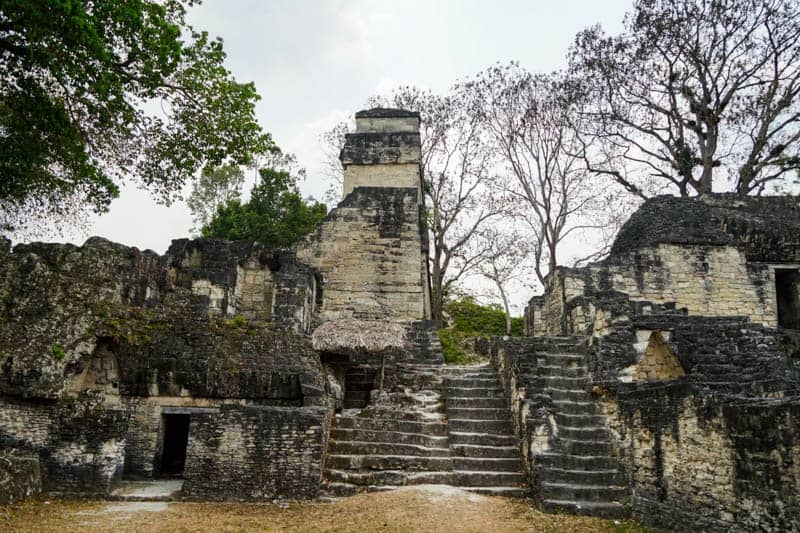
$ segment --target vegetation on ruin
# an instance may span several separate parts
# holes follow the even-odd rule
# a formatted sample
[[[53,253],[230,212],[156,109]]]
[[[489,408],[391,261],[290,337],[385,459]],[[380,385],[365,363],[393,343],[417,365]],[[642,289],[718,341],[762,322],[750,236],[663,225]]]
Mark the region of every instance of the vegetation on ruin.
[[[497,305],[481,305],[468,295],[458,299],[446,301],[444,307],[445,314],[449,319],[449,326],[438,331],[445,361],[449,364],[465,364],[478,361],[485,357],[475,352],[475,339],[489,339],[493,337],[506,335],[506,313]],[[511,336],[523,336],[524,320],[520,317],[511,317]]]
[[[208,223],[201,228],[201,236],[234,240],[250,240],[260,242],[270,247],[286,247],[290,246],[315,229],[327,213],[327,208],[324,204],[311,200],[307,201],[302,198],[297,187],[297,178],[287,171],[264,168],[259,171],[260,180],[252,190],[249,202],[243,203],[237,199],[220,206]]]
[[[104,212],[119,193],[119,186],[125,179],[150,190],[162,202],[174,200],[188,178],[204,166],[231,162],[242,165],[272,148],[272,140],[256,123],[254,111],[258,96],[253,83],[239,83],[223,65],[225,54],[222,41],[186,24],[186,8],[198,2],[191,0],[94,1],[15,0],[3,2],[0,17],[0,122],[0,228],[3,232],[30,229],[37,218],[59,218],[75,221],[86,211]]]

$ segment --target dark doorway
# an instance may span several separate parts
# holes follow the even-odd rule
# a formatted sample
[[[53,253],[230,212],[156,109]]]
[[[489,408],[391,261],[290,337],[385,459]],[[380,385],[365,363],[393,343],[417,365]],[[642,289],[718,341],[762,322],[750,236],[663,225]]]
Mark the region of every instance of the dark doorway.
[[[361,409],[367,406],[369,402],[371,392],[374,388],[375,370],[363,367],[356,367],[352,368],[348,368],[345,373],[344,396],[343,407],[346,409],[356,408]]]
[[[190,414],[163,414],[164,430],[164,437],[162,450],[160,474],[164,477],[178,477],[182,476],[184,470],[188,440]]]
[[[778,313],[778,322],[781,327],[792,329],[800,329],[800,270],[796,269],[776,269],[775,274],[776,294]]]

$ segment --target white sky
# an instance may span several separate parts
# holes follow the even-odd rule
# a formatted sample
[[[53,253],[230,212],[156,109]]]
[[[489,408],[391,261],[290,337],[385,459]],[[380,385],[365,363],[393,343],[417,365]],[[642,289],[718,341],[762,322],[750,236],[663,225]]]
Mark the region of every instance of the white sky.
[[[322,132],[361,109],[368,97],[406,83],[443,92],[458,80],[475,75],[494,63],[514,60],[530,71],[545,72],[564,67],[567,50],[578,30],[599,22],[609,33],[619,33],[624,12],[630,9],[632,0],[426,0],[205,0],[203,5],[190,9],[189,23],[224,39],[228,67],[239,81],[254,81],[262,98],[257,107],[259,121],[284,151],[294,153],[308,172],[308,180],[301,185],[303,192],[321,198],[326,186],[321,177],[322,150],[319,138]],[[80,244],[89,235],[99,235],[114,241],[163,253],[172,239],[188,236],[192,221],[185,204],[179,202],[168,208],[154,204],[148,193],[128,187],[112,205],[109,213],[97,218],[85,234],[73,235],[69,240]]]

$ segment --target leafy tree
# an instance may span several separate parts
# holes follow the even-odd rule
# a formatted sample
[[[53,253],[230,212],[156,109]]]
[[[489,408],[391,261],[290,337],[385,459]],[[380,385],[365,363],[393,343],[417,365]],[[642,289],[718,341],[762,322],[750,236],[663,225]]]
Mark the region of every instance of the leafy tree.
[[[240,167],[235,165],[225,165],[218,167],[204,167],[199,179],[194,183],[193,190],[186,200],[187,205],[193,214],[195,225],[199,229],[208,223],[219,208],[241,198],[241,189],[244,182],[244,173]]]
[[[594,103],[586,111],[586,140],[598,148],[591,158],[591,169],[596,173],[609,175],[637,195],[644,196],[666,187],[684,196],[731,188],[741,195],[779,189],[800,163],[800,4],[791,0],[638,0],[625,20],[625,31],[619,36],[606,36],[598,25],[577,35],[570,59],[572,73],[582,84]]]
[[[296,178],[286,171],[264,168],[259,171],[260,181],[251,192],[250,201],[244,204],[237,198],[220,207],[208,223],[201,230],[202,236],[235,240],[251,240],[261,242],[270,247],[288,247],[315,229],[328,212],[325,204],[316,202],[308,203],[300,196],[296,183]]]
[[[90,209],[102,213],[119,193],[119,184],[127,179],[149,189],[164,202],[174,199],[187,178],[206,165],[247,164],[252,155],[266,151],[273,144],[254,119],[254,105],[258,96],[252,83],[239,84],[222,64],[225,57],[221,41],[186,25],[185,11],[195,0],[95,0],[4,0],[0,6],[0,214],[0,221],[7,227],[23,225],[27,217],[42,211],[62,214]]]
[[[507,334],[507,323],[509,319],[500,307],[496,305],[484,306],[475,301],[472,297],[464,296],[457,299],[446,300],[444,307],[445,314],[450,317],[451,323],[449,327],[439,330],[439,335],[442,345],[444,358],[447,363],[454,364],[473,362],[480,358],[473,350],[475,338],[488,338]],[[510,321],[510,334],[514,336],[523,336],[524,320],[519,317],[512,317]]]

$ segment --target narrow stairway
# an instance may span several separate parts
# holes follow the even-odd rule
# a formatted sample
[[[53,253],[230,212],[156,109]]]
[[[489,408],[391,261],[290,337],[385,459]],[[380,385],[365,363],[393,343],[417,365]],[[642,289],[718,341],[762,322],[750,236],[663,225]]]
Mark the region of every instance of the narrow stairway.
[[[347,496],[362,491],[388,490],[403,485],[448,483],[452,465],[448,443],[446,420],[441,399],[441,365],[405,365],[402,382],[381,401],[362,409],[345,409],[335,416],[328,441],[328,451],[324,467],[322,493],[323,497]]]
[[[362,491],[388,490],[399,486],[419,484],[440,484],[456,486],[478,493],[523,497],[528,494],[527,480],[519,454],[517,438],[513,435],[510,413],[495,371],[490,367],[446,367],[442,365],[404,365],[402,382],[382,400],[362,409],[346,409],[336,415],[330,434],[323,476],[322,497],[346,496]]]
[[[572,513],[613,518],[626,516],[627,512],[624,502],[629,499],[629,492],[617,461],[613,455],[609,433],[605,425],[605,419],[595,398],[589,391],[590,384],[584,356],[571,340],[564,338],[552,338],[536,344],[537,371],[543,394],[550,397],[556,423],[551,448],[534,454],[534,461],[539,469],[539,492],[542,508],[547,511],[563,511]]]
[[[479,366],[451,366],[444,369],[444,391],[450,447],[453,464],[453,485],[484,494],[524,497],[528,495],[527,477],[520,457],[519,443],[514,434],[509,407],[495,369],[489,365]]]

